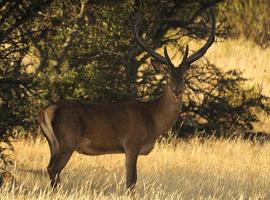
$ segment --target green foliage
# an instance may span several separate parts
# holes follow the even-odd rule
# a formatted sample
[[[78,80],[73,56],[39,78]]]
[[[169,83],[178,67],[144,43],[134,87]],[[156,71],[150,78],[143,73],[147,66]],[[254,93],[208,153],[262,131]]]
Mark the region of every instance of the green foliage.
[[[270,43],[270,1],[268,0],[227,0],[224,4],[220,4],[219,9],[220,7],[220,16],[225,17],[225,25],[228,26],[227,28],[231,29],[230,33],[238,36],[243,34],[247,39],[251,39],[255,41],[255,42],[263,47],[269,47]]]
[[[83,0],[51,1],[47,0],[31,1],[11,1],[1,2],[0,15],[0,59],[0,138],[7,138],[13,134],[13,130],[19,127],[28,130],[33,130],[37,128],[35,118],[37,111],[49,103],[65,99],[72,99],[89,100],[99,102],[107,102],[127,100],[142,100],[156,98],[160,89],[160,81],[153,75],[153,71],[147,69],[143,72],[143,76],[138,79],[139,68],[148,61],[149,57],[134,41],[132,32],[133,18],[138,13],[139,21],[139,33],[150,48],[155,49],[168,45],[178,51],[183,51],[183,43],[182,38],[201,39],[206,38],[209,32],[209,17],[207,9],[222,0],[166,1],[154,1],[150,0],[142,1],[131,0],[123,1],[90,1],[82,7]],[[184,109],[181,117],[186,127],[182,127],[187,132],[198,130],[205,130],[210,132],[226,130],[233,125],[238,128],[244,130],[253,129],[252,125],[257,119],[252,109],[262,109],[268,112],[268,104],[264,103],[269,100],[256,90],[246,90],[241,84],[245,81],[240,73],[230,72],[219,79],[222,71],[206,62],[189,73],[192,78],[187,78],[186,93],[184,99]],[[253,26],[252,38],[263,38],[259,43],[267,42],[268,35],[263,30],[268,30],[264,4],[261,0],[256,7],[247,3],[241,3],[231,0],[231,4],[227,2],[216,10],[220,17],[225,11],[227,19],[225,26],[220,25],[225,18],[219,17],[217,32],[217,36],[223,36],[229,32],[226,27],[238,33],[250,30],[247,25]],[[40,64],[36,61],[25,63],[22,58],[28,56],[44,62]],[[260,11],[264,14],[258,19],[260,23],[256,25],[251,19]],[[247,10],[254,10],[239,27],[238,26]],[[242,13],[239,18],[232,19],[236,11]],[[27,72],[28,63],[35,72]]]
[[[212,135],[225,137],[238,136],[253,130],[254,123],[259,121],[258,113],[263,112],[270,113],[270,98],[262,95],[260,87],[247,87],[245,83],[249,80],[243,78],[242,72],[235,70],[229,71],[224,73],[214,65],[198,65],[196,70],[191,71],[187,78],[189,80],[184,98],[185,99],[182,113],[178,122],[174,128],[177,133],[181,136],[189,137],[199,133],[203,135]],[[204,69],[208,73],[202,72]]]

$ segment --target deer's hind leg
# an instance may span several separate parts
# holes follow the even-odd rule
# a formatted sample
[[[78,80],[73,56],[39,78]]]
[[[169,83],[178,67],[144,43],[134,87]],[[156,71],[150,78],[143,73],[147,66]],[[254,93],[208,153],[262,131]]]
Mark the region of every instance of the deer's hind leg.
[[[50,163],[48,167],[48,171],[50,178],[52,187],[55,188],[59,182],[60,180],[60,175],[64,167],[65,167],[69,160],[73,152],[74,151],[72,151],[68,149],[61,149],[60,151],[54,158]]]
[[[63,147],[63,145],[60,145],[59,141],[57,139],[52,123],[55,116],[55,111],[57,110],[57,106],[53,105],[46,108],[39,113],[38,117],[38,121],[47,140],[49,144],[51,155],[48,167],[47,168],[50,177],[51,183],[52,186],[55,187],[59,181],[59,176],[62,170],[65,166],[69,160],[73,152],[67,148]]]

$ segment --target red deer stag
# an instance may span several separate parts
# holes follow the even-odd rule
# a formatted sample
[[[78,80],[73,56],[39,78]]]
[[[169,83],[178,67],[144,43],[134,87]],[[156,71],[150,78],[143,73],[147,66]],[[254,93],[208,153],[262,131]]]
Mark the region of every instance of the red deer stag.
[[[192,63],[202,57],[214,41],[215,35],[215,16],[211,10],[211,33],[205,45],[200,49],[190,56],[188,56],[188,45],[186,48],[182,61],[177,68],[174,66],[169,57],[166,47],[164,49],[164,57],[147,47],[139,37],[135,22],[133,29],[135,40],[141,48],[154,58],[151,63],[157,73],[161,73],[165,75],[167,81],[163,88],[161,96],[157,99],[151,102],[144,102],[130,101],[118,103],[104,104],[99,104],[68,100],[59,102],[48,106],[39,112],[38,119],[39,123],[50,146],[51,156],[48,167],[48,171],[52,185],[54,188],[59,180],[59,175],[69,160],[74,151],[88,155],[95,155],[121,153],[125,153],[126,161],[126,184],[127,188],[131,189],[135,186],[137,179],[137,173],[136,164],[138,155],[146,155],[150,153],[154,146],[155,142],[159,136],[173,126],[179,114],[182,103],[182,97],[185,73],[190,67]]]

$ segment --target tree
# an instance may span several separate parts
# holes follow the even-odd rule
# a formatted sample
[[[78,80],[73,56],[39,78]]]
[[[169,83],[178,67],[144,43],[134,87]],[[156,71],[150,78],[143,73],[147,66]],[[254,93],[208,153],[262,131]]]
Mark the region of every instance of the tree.
[[[243,36],[248,39],[255,41],[259,45],[264,48],[270,47],[270,23],[269,19],[270,1],[264,0],[229,0],[225,2],[220,7],[220,15],[223,21],[224,21],[223,26],[226,26],[226,28],[230,37],[236,37]]]
[[[118,101],[136,99],[142,101],[155,98],[159,93],[162,80],[153,74],[153,70],[145,66],[149,57],[135,42],[132,33],[132,19],[135,15],[140,18],[140,28],[139,33],[150,47],[157,50],[165,45],[170,49],[170,56],[181,56],[185,46],[190,40],[207,38],[209,30],[209,21],[208,8],[214,8],[217,15],[220,9],[214,6],[224,1],[220,0],[200,0],[188,1],[171,0],[165,1],[151,0],[141,1],[137,0],[117,1],[74,0],[60,1],[45,0],[31,1],[24,0],[22,1],[1,1],[0,6],[0,86],[0,107],[1,111],[0,122],[0,139],[6,141],[13,132],[14,128],[22,128],[27,131],[36,129],[35,116],[39,109],[51,102],[63,99],[79,99],[103,102]],[[261,109],[269,112],[268,98],[262,95],[259,90],[242,88],[241,83],[245,81],[240,72],[234,71],[224,73],[216,66],[206,60],[195,65],[186,78],[186,91],[183,112],[176,128],[181,126],[181,131],[188,133],[204,130],[209,133],[216,132],[220,133],[232,127],[231,134],[235,129],[247,130],[252,129],[252,122],[259,120],[252,109]],[[218,25],[216,35],[222,37],[226,36],[228,32],[225,26]]]
[[[0,6],[0,31],[0,95],[0,140],[1,138],[0,154],[1,166],[10,163],[10,161],[3,152],[9,147],[10,149],[9,137],[12,136],[13,128],[19,126],[29,128],[32,123],[32,119],[29,117],[31,113],[31,109],[26,109],[31,103],[28,97],[32,94],[31,86],[32,82],[37,74],[47,65],[47,52],[39,43],[42,39],[47,29],[37,28],[31,26],[33,20],[41,10],[50,5],[52,1],[47,0],[31,2],[25,1],[1,1]],[[40,60],[38,65],[30,62],[25,64],[24,60],[26,57],[38,53]],[[33,73],[27,73],[27,68],[32,65],[36,67]]]

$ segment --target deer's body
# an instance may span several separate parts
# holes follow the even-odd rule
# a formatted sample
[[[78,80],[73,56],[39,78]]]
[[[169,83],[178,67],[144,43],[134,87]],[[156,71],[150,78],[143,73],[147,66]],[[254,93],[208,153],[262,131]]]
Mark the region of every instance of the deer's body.
[[[101,104],[87,103],[79,101],[64,101],[50,105],[39,112],[38,119],[40,125],[49,143],[51,154],[51,158],[48,167],[48,171],[53,188],[58,182],[60,173],[67,163],[74,151],[88,155],[98,155],[112,153],[125,153],[126,159],[126,176],[127,188],[133,188],[137,179],[137,173],[136,164],[138,155],[147,155],[153,148],[156,141],[159,136],[173,126],[178,116],[181,109],[185,73],[189,69],[191,64],[203,56],[214,41],[215,23],[213,12],[211,12],[212,18],[212,23],[211,34],[204,46],[192,55],[188,57],[188,45],[181,62],[178,67],[174,66],[170,59],[166,48],[164,48],[165,58],[147,47],[139,37],[135,22],[134,29],[135,42],[155,59],[150,62],[158,73],[162,73],[167,81],[163,88],[161,96],[153,102],[140,103],[135,101],[107,104]]]
[[[133,101],[107,104],[102,104],[88,103],[80,101],[64,101],[50,105],[39,112],[38,120],[49,143],[51,151],[51,158],[48,169],[53,185],[55,180],[70,158],[74,151],[88,155],[97,155],[117,153],[125,153],[127,157],[130,154],[137,158],[138,155],[146,155],[151,152],[158,137],[172,126],[175,122],[179,114],[182,100],[174,94],[168,84],[163,89],[161,96],[154,101],[145,103]],[[129,185],[130,186],[133,184],[132,180]]]
[[[146,155],[151,151],[157,138],[174,124],[180,111],[181,99],[177,99],[173,94],[168,87],[164,87],[161,97],[154,101],[145,103],[141,102],[131,101],[107,104],[99,104],[76,101],[63,101],[49,106],[40,111],[39,118],[39,122],[46,125],[50,123],[52,127],[54,136],[57,140],[58,144],[53,148],[59,148],[57,145],[65,147],[70,150],[89,155],[96,155],[112,153],[124,153],[127,148],[131,147],[137,150],[139,154]],[[44,120],[48,118],[47,122]]]

